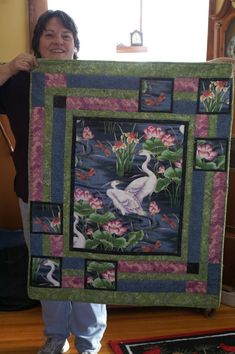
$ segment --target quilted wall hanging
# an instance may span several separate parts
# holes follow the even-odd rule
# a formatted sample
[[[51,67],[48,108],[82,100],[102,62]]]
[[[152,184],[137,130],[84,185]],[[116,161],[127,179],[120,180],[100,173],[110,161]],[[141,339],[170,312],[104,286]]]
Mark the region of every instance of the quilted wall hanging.
[[[31,240],[29,287],[29,295],[34,299],[72,300],[113,304],[180,306],[207,308],[217,308],[220,304],[223,244],[228,177],[233,88],[233,70],[231,64],[193,63],[151,63],[72,61],[42,61],[39,68],[31,74],[31,120],[29,157],[30,183],[30,206],[29,217]]]

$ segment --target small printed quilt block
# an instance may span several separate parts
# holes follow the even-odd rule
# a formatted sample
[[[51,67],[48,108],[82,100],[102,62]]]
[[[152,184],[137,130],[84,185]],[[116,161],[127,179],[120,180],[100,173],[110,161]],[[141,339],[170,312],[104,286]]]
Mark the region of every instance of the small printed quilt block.
[[[232,84],[231,79],[221,79],[217,78],[213,79],[209,78],[203,79],[205,78],[199,80],[199,92],[198,109],[198,113],[221,114],[230,112],[231,108],[231,104]]]
[[[59,288],[61,285],[61,259],[59,258],[52,257],[48,258],[44,257],[32,257],[31,264],[31,285],[36,287],[51,288]]]
[[[85,285],[86,289],[93,289],[112,290],[116,290],[116,286],[117,278],[116,280],[117,272],[116,270],[117,264],[116,262],[100,261],[88,261],[88,259],[86,263],[85,274],[86,283]]]
[[[195,146],[195,162],[194,166],[195,170],[216,171],[225,171],[227,166],[228,146],[228,141],[224,139],[196,139]]]
[[[139,111],[146,112],[172,112],[173,94],[173,87],[174,81],[173,79],[147,78],[142,78],[140,81],[140,92]]]
[[[35,202],[31,202],[31,209],[30,228],[32,233],[38,233],[54,234],[62,235],[63,224],[62,205],[51,203]]]

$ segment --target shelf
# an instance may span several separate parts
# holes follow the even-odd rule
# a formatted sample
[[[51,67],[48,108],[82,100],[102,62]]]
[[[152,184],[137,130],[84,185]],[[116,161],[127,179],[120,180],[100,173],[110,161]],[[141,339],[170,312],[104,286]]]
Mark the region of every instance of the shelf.
[[[116,48],[116,52],[119,53],[131,53],[146,52],[148,51],[147,47],[143,46],[129,46],[121,45],[117,45]]]

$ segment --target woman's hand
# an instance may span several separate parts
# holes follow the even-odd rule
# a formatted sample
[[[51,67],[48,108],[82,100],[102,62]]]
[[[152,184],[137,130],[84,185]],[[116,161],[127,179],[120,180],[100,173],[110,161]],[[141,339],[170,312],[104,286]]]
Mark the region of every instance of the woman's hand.
[[[233,64],[233,74],[235,78],[235,59],[234,59],[230,57],[217,57],[219,58],[215,58],[208,61],[208,63],[229,63]]]
[[[23,53],[17,56],[9,62],[0,66],[0,85],[1,85],[5,82],[12,76],[16,74],[20,71],[31,71],[33,68],[38,67],[38,64],[35,56],[31,54]]]
[[[12,74],[13,75],[20,71],[30,71],[34,68],[38,66],[35,56],[31,54],[23,53],[21,54],[20,54],[12,60],[7,64],[9,69]]]

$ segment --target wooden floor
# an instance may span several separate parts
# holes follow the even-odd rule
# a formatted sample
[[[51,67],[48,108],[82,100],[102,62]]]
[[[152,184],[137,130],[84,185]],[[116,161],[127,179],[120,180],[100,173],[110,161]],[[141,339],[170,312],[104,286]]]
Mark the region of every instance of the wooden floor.
[[[201,310],[181,308],[108,308],[108,326],[102,341],[102,345],[101,354],[108,354],[113,353],[109,347],[109,341],[119,339],[151,337],[159,335],[178,334],[201,330],[228,328],[235,327],[235,308],[222,305],[213,316],[209,317]],[[43,326],[40,306],[31,309],[18,311],[4,311],[0,312],[0,354],[15,354],[19,353],[30,354],[35,354],[43,341]],[[73,338],[70,338],[71,349],[68,353],[73,354],[77,353],[73,344]]]

